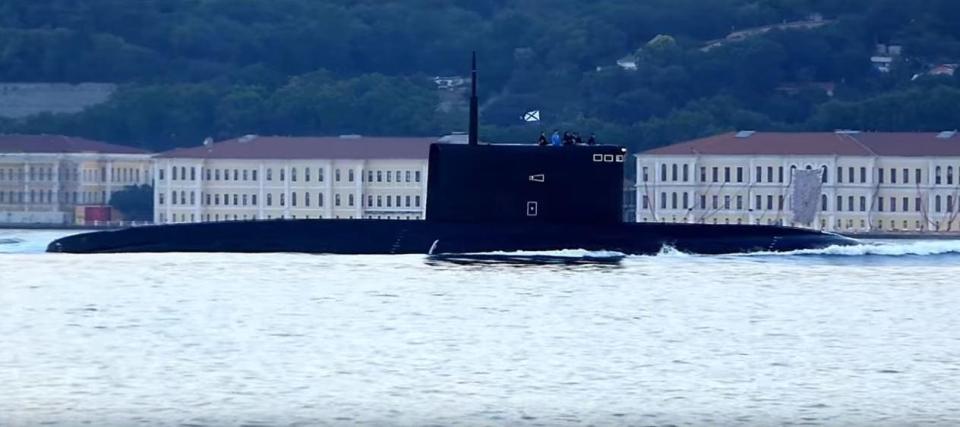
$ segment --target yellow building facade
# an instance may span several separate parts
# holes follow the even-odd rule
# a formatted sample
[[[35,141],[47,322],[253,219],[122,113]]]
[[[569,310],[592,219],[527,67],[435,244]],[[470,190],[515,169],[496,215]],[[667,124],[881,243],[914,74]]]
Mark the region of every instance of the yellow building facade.
[[[42,135],[2,135],[0,139],[0,224],[45,224],[49,225],[74,224],[77,207],[108,205],[112,195],[128,186],[151,184],[151,166],[149,153],[137,149],[78,138]]]

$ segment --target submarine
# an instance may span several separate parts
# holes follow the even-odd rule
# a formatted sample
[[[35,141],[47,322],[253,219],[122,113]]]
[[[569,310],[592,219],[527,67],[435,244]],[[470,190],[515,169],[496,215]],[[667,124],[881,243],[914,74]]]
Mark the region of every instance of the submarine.
[[[528,144],[492,144],[479,142],[476,54],[472,58],[469,132],[467,144],[436,142],[429,149],[425,220],[413,221],[366,219],[276,219],[154,225],[80,234],[57,239],[48,245],[47,252],[69,253],[192,252],[354,254],[472,254],[496,252],[552,251],[570,249],[616,252],[629,255],[654,255],[669,247],[687,253],[712,255],[757,252],[782,252],[860,244],[855,240],[831,233],[774,225],[732,225],[673,223],[632,223],[623,221],[623,179],[627,150],[622,146],[600,145],[541,146]]]

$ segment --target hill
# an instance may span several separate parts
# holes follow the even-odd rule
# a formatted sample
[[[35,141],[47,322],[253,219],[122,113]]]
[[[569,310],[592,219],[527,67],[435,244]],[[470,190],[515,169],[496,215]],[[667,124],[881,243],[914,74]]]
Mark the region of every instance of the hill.
[[[598,132],[603,141],[625,144],[637,150],[731,129],[782,130],[939,130],[960,127],[960,73],[927,73],[938,65],[960,63],[960,2],[947,0],[601,0],[588,2],[569,0],[40,0],[34,1],[0,0],[0,82],[102,82],[122,85],[110,101],[77,114],[45,115],[0,121],[0,131],[66,133],[159,150],[198,143],[206,137],[224,138],[241,134],[304,134],[435,135],[464,129],[464,113],[450,106],[450,94],[433,83],[432,77],[465,74],[467,52],[477,49],[482,61],[484,139],[533,141],[538,131],[556,128]],[[543,111],[541,125],[523,125],[520,116],[531,108]],[[784,25],[815,21],[818,25]]]

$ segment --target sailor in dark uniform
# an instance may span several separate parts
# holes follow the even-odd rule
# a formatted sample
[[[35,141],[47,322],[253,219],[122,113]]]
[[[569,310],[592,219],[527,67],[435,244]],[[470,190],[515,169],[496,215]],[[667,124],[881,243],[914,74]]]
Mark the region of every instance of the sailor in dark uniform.
[[[544,146],[548,145],[548,141],[544,133],[542,131],[538,139],[538,145],[540,146]]]
[[[587,145],[596,145],[597,143],[596,137],[595,134],[591,134],[591,135],[587,141]]]
[[[578,132],[575,132],[573,135],[574,143],[575,145],[579,145],[583,144],[583,141],[581,137]]]

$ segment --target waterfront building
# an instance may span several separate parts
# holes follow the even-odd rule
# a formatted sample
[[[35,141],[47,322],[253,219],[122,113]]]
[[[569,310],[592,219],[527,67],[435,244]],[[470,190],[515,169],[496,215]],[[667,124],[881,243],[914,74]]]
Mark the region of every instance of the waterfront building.
[[[155,157],[155,223],[178,223],[262,219],[380,219],[423,220],[426,201],[427,160],[430,146],[438,138],[365,137],[354,135],[335,137],[285,137],[250,135],[217,143],[207,140],[203,145],[161,153]]]
[[[80,138],[49,135],[0,135],[0,224],[39,224],[54,225],[73,224],[84,207],[103,207],[109,204],[112,195],[128,186],[150,184],[150,154],[142,150]]]
[[[777,224],[807,227],[840,232],[881,232],[960,231],[960,135],[955,131],[935,133],[871,133],[852,131],[820,133],[781,133],[742,131],[694,140],[651,150],[637,155],[636,220],[644,222],[727,224]],[[798,223],[794,217],[794,178],[796,169],[818,171],[820,183],[817,214],[811,224]]]

